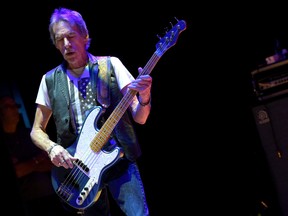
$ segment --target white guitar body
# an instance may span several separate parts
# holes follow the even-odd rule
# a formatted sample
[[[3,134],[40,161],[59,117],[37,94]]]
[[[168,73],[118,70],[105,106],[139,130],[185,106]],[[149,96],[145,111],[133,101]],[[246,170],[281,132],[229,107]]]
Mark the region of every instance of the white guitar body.
[[[86,208],[98,199],[99,194],[101,191],[101,184],[102,176],[108,168],[118,161],[119,158],[123,156],[121,149],[116,146],[113,150],[108,152],[103,150],[93,151],[90,145],[89,145],[95,137],[99,131],[96,126],[97,125],[97,121],[101,113],[101,107],[95,107],[88,115],[85,121],[78,138],[75,144],[67,148],[68,152],[75,157],[79,159],[74,164],[74,169],[66,169],[62,167],[53,167],[52,172],[52,183],[58,195],[74,208],[81,209]]]

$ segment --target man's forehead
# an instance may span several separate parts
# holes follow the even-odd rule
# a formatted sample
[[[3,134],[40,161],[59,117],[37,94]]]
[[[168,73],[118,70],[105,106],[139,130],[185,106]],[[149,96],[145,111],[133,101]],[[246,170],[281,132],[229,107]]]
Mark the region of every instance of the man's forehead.
[[[53,29],[54,33],[58,35],[59,33],[59,35],[66,34],[72,32],[76,32],[78,30],[76,26],[74,24],[74,26],[69,23],[64,21],[60,21],[60,22],[54,24]]]

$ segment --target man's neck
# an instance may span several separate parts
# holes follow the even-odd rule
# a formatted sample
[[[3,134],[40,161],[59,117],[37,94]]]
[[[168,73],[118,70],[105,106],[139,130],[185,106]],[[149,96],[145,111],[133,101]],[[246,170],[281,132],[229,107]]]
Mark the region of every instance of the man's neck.
[[[85,66],[78,68],[73,69],[69,69],[70,73],[74,76],[78,78],[79,77],[83,74],[84,70],[86,65]]]

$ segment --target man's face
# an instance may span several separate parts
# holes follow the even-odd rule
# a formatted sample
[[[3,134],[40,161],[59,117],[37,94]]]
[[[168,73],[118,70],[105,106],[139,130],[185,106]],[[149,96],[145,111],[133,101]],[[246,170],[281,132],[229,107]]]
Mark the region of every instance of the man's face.
[[[55,34],[55,43],[56,47],[61,53],[64,58],[73,69],[73,66],[77,68],[77,65],[82,64],[84,60],[86,63],[86,46],[88,39],[80,35],[80,33],[77,27],[76,26],[72,26],[68,23],[63,21],[60,21],[53,26],[53,30]]]

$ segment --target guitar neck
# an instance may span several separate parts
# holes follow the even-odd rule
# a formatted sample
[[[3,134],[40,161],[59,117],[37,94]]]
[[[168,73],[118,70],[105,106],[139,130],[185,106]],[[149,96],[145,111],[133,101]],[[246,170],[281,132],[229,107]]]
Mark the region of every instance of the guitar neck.
[[[136,91],[130,89],[123,97],[119,103],[109,117],[105,122],[97,134],[92,141],[90,145],[91,149],[97,152],[101,150],[101,149],[109,139],[110,135],[117,124],[122,117],[124,113],[132,102],[133,98],[137,93]],[[171,47],[176,43],[179,34],[186,29],[186,23],[184,20],[180,20],[177,24],[172,27],[166,34],[156,45],[156,50],[151,57],[137,78],[142,75],[146,75],[150,74],[162,55]]]
[[[129,89],[127,92],[120,101],[114,110],[102,126],[101,128],[90,144],[91,149],[96,152],[100,150],[105,144],[109,138],[113,130],[124,114],[126,110],[127,110],[133,99],[133,98],[137,93],[137,91]],[[137,76],[150,74],[153,69],[159,60],[161,58],[155,54],[157,53],[154,53],[143,69],[141,73]]]

